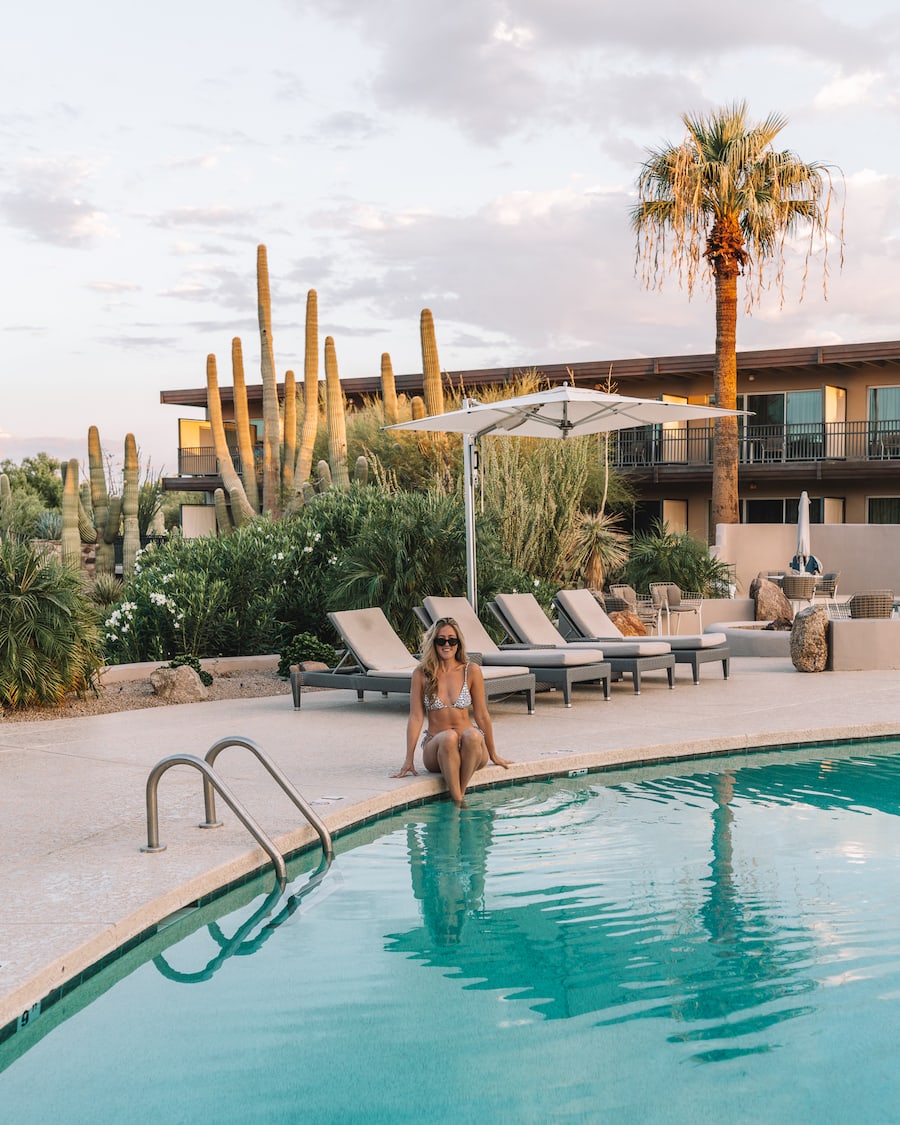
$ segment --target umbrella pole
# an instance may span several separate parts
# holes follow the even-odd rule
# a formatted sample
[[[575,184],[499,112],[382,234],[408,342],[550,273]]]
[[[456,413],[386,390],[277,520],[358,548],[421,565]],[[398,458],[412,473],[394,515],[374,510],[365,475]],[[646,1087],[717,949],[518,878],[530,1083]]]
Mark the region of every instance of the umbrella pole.
[[[476,549],[475,528],[475,477],[477,469],[477,449],[475,437],[467,434],[463,436],[466,545],[467,597],[472,607],[477,613]]]

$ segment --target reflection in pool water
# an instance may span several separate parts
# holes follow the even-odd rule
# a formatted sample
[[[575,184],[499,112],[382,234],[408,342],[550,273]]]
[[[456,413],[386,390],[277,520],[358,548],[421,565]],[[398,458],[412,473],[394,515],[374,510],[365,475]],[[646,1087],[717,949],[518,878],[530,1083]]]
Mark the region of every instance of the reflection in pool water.
[[[14,1119],[38,1121],[642,1121],[889,1121],[900,1094],[893,1058],[900,1021],[900,944],[894,876],[900,845],[900,758],[886,747],[834,748],[813,758],[796,752],[542,783],[474,794],[468,811],[443,803],[410,810],[345,837],[331,871],[295,875],[294,898],[266,897],[262,881],[216,905],[229,916],[185,918],[145,954],[156,957],[44,1036],[39,1025],[0,1047],[0,1102]],[[175,943],[178,927],[195,931]]]

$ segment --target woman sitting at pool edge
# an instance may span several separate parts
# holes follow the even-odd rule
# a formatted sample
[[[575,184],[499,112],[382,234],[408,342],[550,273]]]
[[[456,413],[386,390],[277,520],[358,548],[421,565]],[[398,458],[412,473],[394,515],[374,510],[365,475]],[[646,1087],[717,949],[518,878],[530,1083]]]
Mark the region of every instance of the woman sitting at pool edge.
[[[422,740],[423,760],[426,770],[443,775],[451,798],[457,806],[462,806],[464,794],[473,774],[490,762],[506,768],[510,763],[497,755],[494,746],[492,725],[487,705],[482,672],[478,664],[469,661],[460,629],[453,618],[443,616],[433,624],[422,640],[422,659],[412,676],[407,736],[406,758],[395,778],[417,773],[414,763],[416,747],[427,715],[428,726]]]

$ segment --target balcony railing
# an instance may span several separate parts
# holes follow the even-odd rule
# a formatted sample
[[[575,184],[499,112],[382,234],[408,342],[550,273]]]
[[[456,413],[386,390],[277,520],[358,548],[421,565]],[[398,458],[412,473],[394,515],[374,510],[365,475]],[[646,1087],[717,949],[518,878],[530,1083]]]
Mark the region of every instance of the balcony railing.
[[[828,460],[877,461],[900,458],[900,420],[880,422],[800,423],[776,425],[747,425],[739,427],[739,459],[742,464],[771,464]],[[614,463],[620,468],[671,465],[703,466],[712,464],[713,427],[661,427],[649,426],[620,431],[614,435]]]
[[[178,468],[179,476],[204,476],[215,477],[220,475],[217,458],[213,447],[206,446],[202,447],[180,447],[178,451]],[[235,470],[240,474],[242,470],[242,462],[240,453],[236,448],[231,448],[230,453]],[[261,475],[262,465],[262,447],[257,447],[254,451],[257,475]]]
[[[776,425],[744,425],[739,428],[739,458],[741,464],[754,465],[828,460],[865,461],[900,460],[900,420],[879,422],[799,423]],[[639,468],[651,466],[708,466],[712,464],[713,430],[711,426],[647,426],[619,431],[611,435],[611,457],[617,468]],[[214,449],[210,447],[181,447],[178,451],[179,476],[216,477],[220,475]],[[254,449],[257,478],[262,473],[262,447]],[[241,458],[238,449],[231,449],[235,471],[242,473]]]

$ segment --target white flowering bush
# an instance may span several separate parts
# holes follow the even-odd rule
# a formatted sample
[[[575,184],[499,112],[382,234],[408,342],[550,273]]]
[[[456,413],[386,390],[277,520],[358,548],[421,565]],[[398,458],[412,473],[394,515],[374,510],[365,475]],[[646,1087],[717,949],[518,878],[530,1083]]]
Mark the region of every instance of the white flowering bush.
[[[326,614],[332,610],[381,606],[411,648],[418,643],[420,630],[412,610],[428,594],[461,594],[466,590],[463,499],[456,493],[439,490],[424,493],[390,492],[372,486],[325,492],[303,506],[295,516],[276,521],[259,518],[224,537],[189,540],[174,539],[141,553],[134,576],[123,585],[122,600],[106,617],[104,631],[109,662],[168,660],[184,654],[199,657],[280,652],[299,634],[309,634],[330,646],[337,641]],[[486,600],[498,590],[534,588],[531,579],[510,567],[490,518],[479,521],[479,570],[481,597]]]

